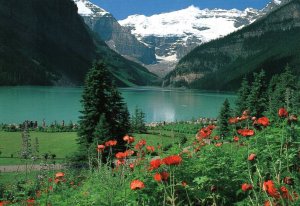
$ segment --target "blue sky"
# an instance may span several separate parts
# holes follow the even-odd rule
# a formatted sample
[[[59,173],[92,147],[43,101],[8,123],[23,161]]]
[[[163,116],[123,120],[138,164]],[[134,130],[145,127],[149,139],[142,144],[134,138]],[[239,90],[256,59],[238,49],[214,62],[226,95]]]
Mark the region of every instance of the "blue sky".
[[[200,8],[214,8],[233,9],[231,8],[244,9],[250,7],[261,9],[271,0],[90,0],[95,4],[103,8],[113,14],[118,20],[123,19],[130,15],[135,14],[143,14],[148,16],[154,14],[173,11],[185,8],[191,5],[194,5]]]

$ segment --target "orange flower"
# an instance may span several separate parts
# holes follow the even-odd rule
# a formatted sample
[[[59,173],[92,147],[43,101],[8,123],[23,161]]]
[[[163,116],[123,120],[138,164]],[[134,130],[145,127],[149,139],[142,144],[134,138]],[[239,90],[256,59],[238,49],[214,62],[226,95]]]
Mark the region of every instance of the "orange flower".
[[[141,140],[135,145],[135,149],[140,150],[145,144],[146,146],[146,140],[143,139]]]
[[[146,149],[149,153],[153,153],[155,150],[154,146],[147,146]]]
[[[169,165],[178,165],[182,162],[182,158],[180,156],[176,155],[172,155],[172,156],[167,157],[162,160],[164,164]]]
[[[162,160],[160,159],[155,159],[150,161],[150,166],[149,170],[151,170],[159,168],[161,164],[163,164]]]
[[[290,194],[288,190],[285,186],[282,186],[280,189],[282,193],[282,198],[287,199],[291,201],[293,201],[293,198]]]
[[[278,111],[278,116],[281,117],[287,117],[288,115],[288,113],[286,109],[284,108],[280,108]]]
[[[115,140],[110,140],[106,142],[105,143],[106,148],[107,147],[111,147],[116,145],[117,143],[117,141]]]
[[[125,159],[127,155],[123,152],[117,152],[119,153],[115,153],[117,154],[115,155],[117,159],[121,160],[119,159]]]
[[[105,147],[104,145],[98,145],[97,147],[97,151],[102,153],[104,151]]]
[[[123,140],[129,144],[133,143],[135,141],[134,137],[128,136],[130,135],[125,135],[123,138]]]
[[[256,123],[265,127],[269,125],[269,119],[266,117],[263,117],[259,118],[256,122]]]
[[[165,172],[157,173],[154,175],[154,180],[158,181],[159,182],[163,181],[167,181],[169,177],[169,173],[164,171]]]
[[[215,140],[219,140],[220,139],[219,136],[215,136],[214,139]]]
[[[241,189],[245,192],[249,190],[252,190],[253,188],[254,187],[250,184],[244,183],[243,185],[242,183]]]
[[[62,172],[57,172],[55,176],[55,178],[61,178],[65,176],[66,175]]]
[[[245,137],[249,136],[253,136],[255,132],[253,131],[255,130],[247,129],[240,129],[236,132],[239,132],[237,133]]]
[[[265,181],[263,184],[263,188],[270,196],[278,199],[280,198],[280,194],[277,190],[274,185],[274,182],[271,180],[267,180],[269,181]]]
[[[131,190],[134,190],[143,189],[145,186],[143,182],[139,180],[133,180],[130,185]]]
[[[238,136],[234,136],[233,140],[234,142],[238,142],[239,141],[239,137]]]
[[[126,150],[124,153],[127,157],[132,156],[134,153],[134,151],[129,149],[130,150]]]
[[[218,147],[222,146],[222,143],[216,143],[215,146]]]
[[[251,161],[255,160],[256,156],[256,154],[252,153],[251,153],[248,158],[249,161]]]
[[[186,187],[187,186],[187,182],[183,181],[181,183],[183,187]]]
[[[129,167],[131,170],[132,172],[134,169],[134,165],[135,167],[134,163],[131,163],[130,162]]]
[[[228,122],[231,124],[235,124],[238,123],[239,119],[238,121],[238,118],[234,117],[230,118],[229,118]]]
[[[118,166],[123,165],[125,164],[125,160],[123,159],[118,159],[116,162],[117,167]]]

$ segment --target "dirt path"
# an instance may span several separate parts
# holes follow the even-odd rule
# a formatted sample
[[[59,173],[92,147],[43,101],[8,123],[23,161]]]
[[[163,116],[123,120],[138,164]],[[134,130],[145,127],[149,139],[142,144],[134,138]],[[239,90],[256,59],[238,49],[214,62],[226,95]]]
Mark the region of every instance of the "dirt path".
[[[59,164],[54,164],[56,165],[50,164],[46,166],[42,165],[28,165],[27,168],[28,171],[33,171],[46,170],[50,170],[54,169],[55,170],[59,170],[64,168],[63,165]],[[19,172],[26,171],[26,165],[9,165],[5,166],[0,166],[0,172]]]

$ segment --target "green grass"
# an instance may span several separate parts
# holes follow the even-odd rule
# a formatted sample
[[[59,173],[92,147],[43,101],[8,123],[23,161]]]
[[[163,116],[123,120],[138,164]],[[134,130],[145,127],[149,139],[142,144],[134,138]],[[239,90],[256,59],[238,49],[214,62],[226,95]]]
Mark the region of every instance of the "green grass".
[[[55,133],[37,132],[30,132],[31,141],[33,146],[36,137],[38,138],[39,144],[40,155],[47,153],[56,154],[56,162],[63,161],[66,156],[69,156],[75,152],[77,148],[76,140],[77,136],[76,132],[59,132]],[[177,124],[162,126],[156,128],[152,128],[148,130],[148,134],[133,134],[137,143],[140,139],[144,139],[147,141],[147,145],[151,145],[156,146],[159,144],[163,147],[173,144],[180,141],[181,137],[185,136],[189,140],[194,138],[197,131],[200,127],[200,125],[184,124],[177,123]],[[0,131],[0,165],[13,165],[24,164],[24,161],[19,159],[19,154],[22,147],[22,143],[21,132],[8,132]],[[38,164],[38,161],[34,163]]]
[[[36,137],[37,139],[38,137],[40,154],[49,153],[54,153],[58,159],[62,159],[76,151],[77,147],[76,140],[77,136],[75,132],[55,133],[31,132],[30,131],[30,135],[33,145]],[[16,157],[19,157],[19,153],[22,147],[22,143],[21,132],[6,132],[0,131],[0,151],[2,152],[0,156],[0,165],[22,164],[22,162]],[[12,156],[15,158],[10,158]]]

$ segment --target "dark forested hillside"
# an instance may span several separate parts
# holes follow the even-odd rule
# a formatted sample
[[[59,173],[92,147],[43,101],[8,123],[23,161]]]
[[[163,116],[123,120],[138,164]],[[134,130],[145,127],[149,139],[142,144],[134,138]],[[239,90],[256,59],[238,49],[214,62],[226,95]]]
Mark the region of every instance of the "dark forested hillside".
[[[103,42],[95,37],[85,24],[82,19],[77,13],[77,8],[73,1],[69,0],[28,0],[24,1],[20,0],[0,0],[0,85],[81,85],[87,71],[91,66],[93,61],[98,59],[105,60],[109,66],[112,74],[115,78],[116,83],[120,86],[141,85],[147,85],[158,78],[149,72],[143,67],[124,58],[112,50]]]
[[[300,0],[294,0],[285,5],[250,25],[225,37],[200,46],[195,49],[183,58],[179,62],[175,70],[168,74],[165,80],[165,85],[184,86],[195,88],[215,90],[234,90],[238,88],[243,77],[260,70],[264,69],[269,78],[274,74],[279,72],[288,64],[298,72],[300,65]]]

